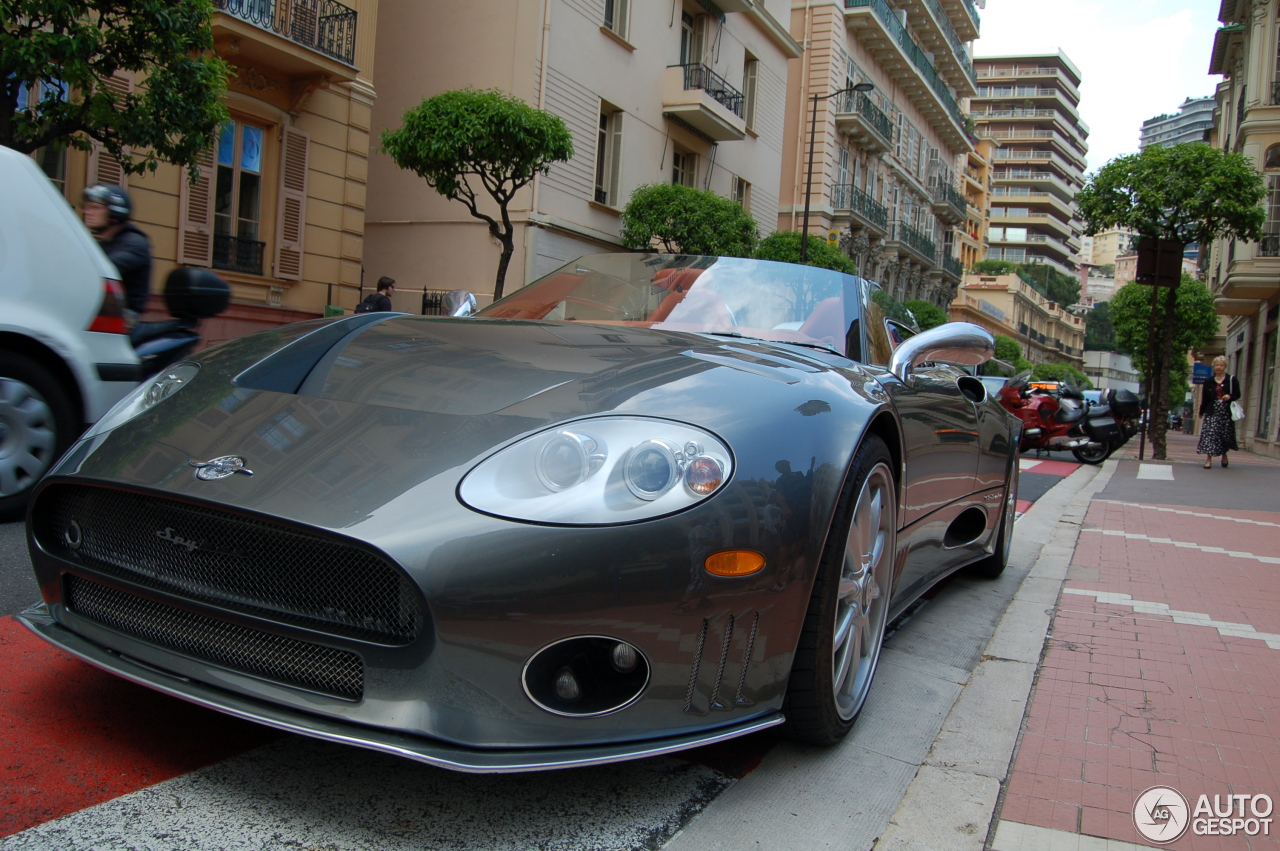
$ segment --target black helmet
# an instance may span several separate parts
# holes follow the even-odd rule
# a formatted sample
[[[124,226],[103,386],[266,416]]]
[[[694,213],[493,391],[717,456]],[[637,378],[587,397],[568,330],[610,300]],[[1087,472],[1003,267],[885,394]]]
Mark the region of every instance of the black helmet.
[[[83,193],[84,200],[103,204],[107,208],[110,224],[126,222],[130,219],[132,206],[130,197],[123,188],[116,184],[98,183],[85,189]]]

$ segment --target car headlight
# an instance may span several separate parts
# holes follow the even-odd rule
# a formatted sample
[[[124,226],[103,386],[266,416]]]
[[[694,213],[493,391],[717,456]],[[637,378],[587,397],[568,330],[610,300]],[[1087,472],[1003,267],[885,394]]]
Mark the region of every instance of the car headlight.
[[[161,372],[143,382],[127,394],[100,419],[84,436],[91,437],[107,432],[137,417],[178,391],[193,379],[200,369],[195,363],[182,363]]]
[[[727,446],[711,433],[694,427],[660,419],[637,417],[604,417],[573,422],[527,437],[487,458],[465,476],[459,488],[459,497],[466,506],[491,515],[530,522],[570,525],[600,525],[633,522],[680,511],[708,498],[722,487],[732,474],[732,456]]]

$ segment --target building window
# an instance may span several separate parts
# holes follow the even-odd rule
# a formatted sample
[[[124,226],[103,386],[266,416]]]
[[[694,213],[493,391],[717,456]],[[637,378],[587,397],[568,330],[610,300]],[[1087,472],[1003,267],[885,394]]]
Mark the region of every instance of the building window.
[[[260,240],[261,230],[262,180],[264,128],[231,119],[223,125],[217,142],[214,205],[214,267],[260,275],[263,271],[263,252],[266,244]]]
[[[629,0],[605,0],[604,17],[604,27],[608,29],[621,38],[626,39],[628,35]]]
[[[595,202],[610,206],[617,206],[619,199],[618,188],[621,154],[621,138],[622,112],[602,109],[599,120],[596,166],[595,171]]]
[[[32,156],[45,174],[65,197],[66,180],[67,148],[65,142],[59,141],[33,151]],[[23,86],[18,90],[17,111],[24,111],[35,108],[36,104],[45,101],[66,101],[68,92],[66,84],[59,81],[47,82],[41,81],[30,87]]]
[[[1280,169],[1280,144],[1269,146],[1266,151],[1264,159],[1264,169]]]
[[[743,82],[744,106],[744,117],[746,128],[754,131],[756,124],[756,113],[758,82],[760,61],[748,54],[744,65]]]
[[[697,154],[676,150],[673,155],[672,184],[696,187],[697,169]]]
[[[733,201],[737,203],[745,210],[750,210],[750,193],[751,183],[740,177],[735,177],[733,183]]]
[[[681,19],[680,65],[701,64],[705,55],[709,15],[694,15],[683,11]]]

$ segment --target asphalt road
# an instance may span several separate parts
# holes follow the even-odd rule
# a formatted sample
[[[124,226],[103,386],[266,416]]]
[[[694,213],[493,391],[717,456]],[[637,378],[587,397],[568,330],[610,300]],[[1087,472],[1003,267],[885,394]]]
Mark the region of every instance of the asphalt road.
[[[8,615],[14,614],[39,601],[39,591],[30,564],[25,537],[25,528],[23,522],[0,523],[0,613]]]

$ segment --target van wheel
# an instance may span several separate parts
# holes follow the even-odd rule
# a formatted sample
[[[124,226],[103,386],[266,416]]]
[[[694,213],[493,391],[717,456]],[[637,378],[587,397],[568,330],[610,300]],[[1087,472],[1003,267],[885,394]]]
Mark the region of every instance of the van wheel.
[[[78,435],[72,406],[65,390],[45,368],[9,352],[0,352],[0,518],[13,518],[21,514],[33,487]]]

